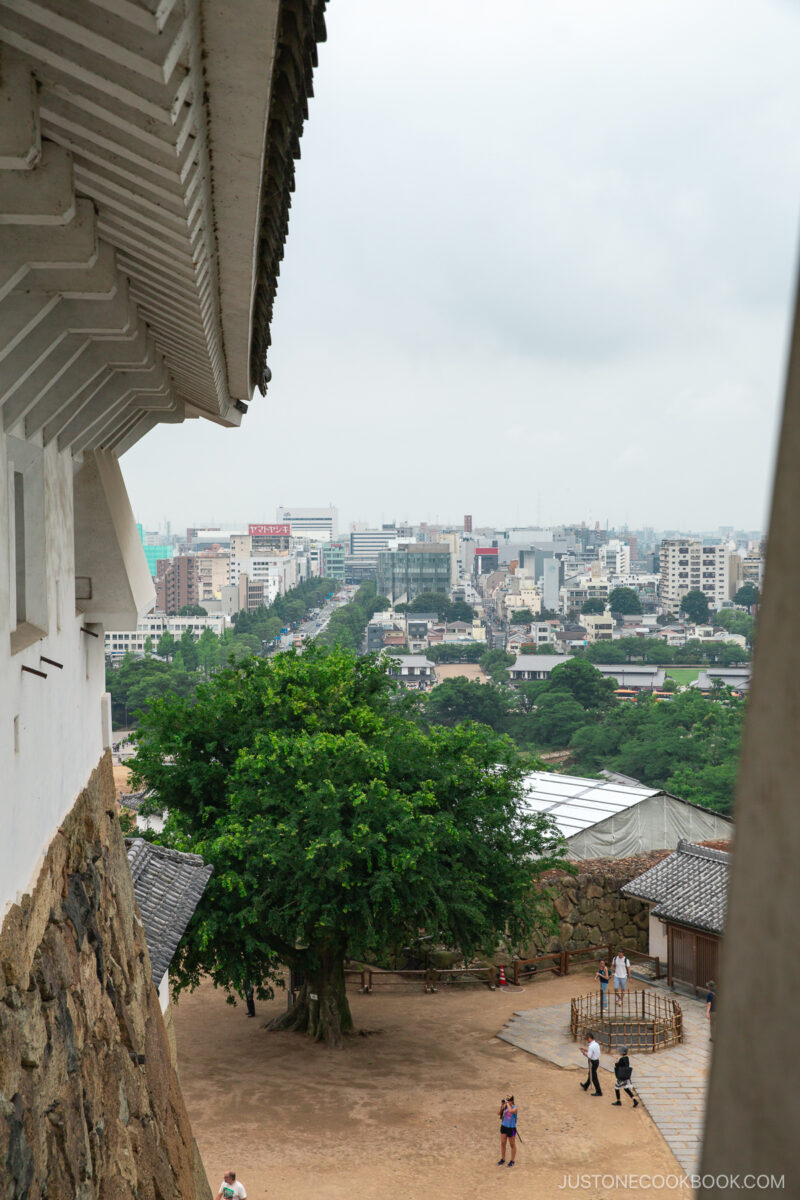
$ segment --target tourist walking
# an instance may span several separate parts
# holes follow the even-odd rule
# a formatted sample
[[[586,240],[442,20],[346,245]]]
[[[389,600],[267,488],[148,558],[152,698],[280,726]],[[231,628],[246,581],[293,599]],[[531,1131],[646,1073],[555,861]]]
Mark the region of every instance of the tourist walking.
[[[216,1197],[215,1200],[246,1200],[247,1194],[243,1184],[237,1180],[235,1171],[230,1170],[225,1173],[224,1178]]]
[[[507,1165],[512,1168],[515,1164],[517,1128],[516,1130],[518,1110],[515,1104],[513,1095],[508,1095],[502,1099],[498,1114],[501,1119],[500,1137],[501,1157],[497,1165],[505,1165],[506,1147],[510,1146],[510,1160]]]
[[[713,1043],[716,1018],[716,1014],[717,994],[715,981],[711,980],[706,983],[707,992],[706,1001],[706,1018],[709,1023],[709,1040]]]
[[[620,1092],[623,1088],[633,1101],[633,1108],[638,1107],[638,1100],[634,1093],[632,1085],[632,1069],[628,1056],[628,1048],[623,1045],[620,1049],[620,1057],[614,1065],[615,1077],[615,1099],[612,1103],[616,1106],[621,1106]]]
[[[617,1005],[622,1004],[625,991],[630,973],[630,963],[621,947],[618,951],[613,963],[614,969],[614,983],[615,1001]]]
[[[604,1010],[606,1001],[606,995],[610,977],[609,969],[605,959],[601,959],[599,965],[595,978],[599,982],[601,990],[601,1014]]]
[[[595,1087],[592,1096],[601,1096],[602,1092],[599,1081],[598,1072],[600,1057],[600,1048],[592,1031],[587,1031],[588,1042],[586,1047],[581,1047],[581,1052],[587,1058],[588,1066],[587,1080],[580,1085],[586,1092],[591,1084]]]

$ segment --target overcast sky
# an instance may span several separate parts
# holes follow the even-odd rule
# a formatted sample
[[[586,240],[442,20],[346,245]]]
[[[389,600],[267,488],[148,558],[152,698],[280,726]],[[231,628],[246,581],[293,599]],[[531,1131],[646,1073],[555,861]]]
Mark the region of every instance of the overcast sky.
[[[128,453],[123,464],[135,513],[148,527],[272,520],[277,505],[338,505],[343,529],[353,520],[459,521],[466,511],[480,524],[592,521],[689,528],[758,527],[765,523],[796,267],[800,180],[800,11],[792,0],[558,0],[331,0],[302,151],[273,323],[272,383],[234,432],[201,421],[161,427]]]

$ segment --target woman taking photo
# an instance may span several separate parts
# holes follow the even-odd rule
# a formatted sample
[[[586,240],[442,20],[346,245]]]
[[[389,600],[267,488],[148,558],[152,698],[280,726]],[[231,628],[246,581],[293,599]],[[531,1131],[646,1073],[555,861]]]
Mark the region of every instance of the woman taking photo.
[[[502,1101],[498,1114],[501,1118],[501,1157],[497,1165],[505,1165],[506,1144],[510,1143],[510,1160],[507,1165],[512,1168],[515,1164],[516,1142],[517,1107],[515,1105],[513,1095],[508,1095]]]

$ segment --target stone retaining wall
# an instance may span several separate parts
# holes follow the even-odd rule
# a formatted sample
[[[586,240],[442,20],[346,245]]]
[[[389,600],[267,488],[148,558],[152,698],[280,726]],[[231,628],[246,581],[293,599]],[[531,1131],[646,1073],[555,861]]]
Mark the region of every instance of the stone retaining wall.
[[[577,876],[556,870],[547,873],[543,879],[554,895],[554,901],[559,920],[558,932],[554,936],[543,933],[535,939],[535,954],[610,944],[647,952],[648,942],[649,909],[647,903],[620,895],[620,887],[668,855],[671,851],[661,850],[625,859],[604,859],[586,860],[576,863]]]
[[[8,911],[0,932],[0,1195],[16,1200],[45,1196],[78,1200],[202,1200],[212,1196],[199,1159],[177,1079],[159,1003],[114,802],[115,793],[110,756],[106,755],[51,843],[33,893]]]

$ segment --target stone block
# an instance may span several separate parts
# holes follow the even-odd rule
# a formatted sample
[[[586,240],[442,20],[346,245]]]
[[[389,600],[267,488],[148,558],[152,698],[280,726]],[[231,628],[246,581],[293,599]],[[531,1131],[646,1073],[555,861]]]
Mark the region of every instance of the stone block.
[[[121,829],[114,813],[114,786],[110,758],[107,754],[50,844],[32,895],[8,911],[0,936],[0,1193],[128,1200],[180,1195],[189,1200],[208,1200],[170,1052],[141,923],[138,917]]]
[[[588,899],[598,899],[604,896],[604,889],[596,883],[588,883],[585,889],[585,894]]]

